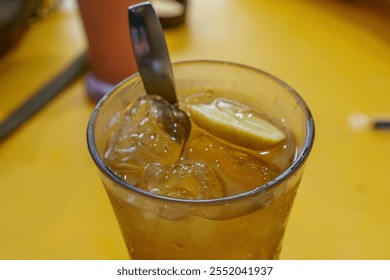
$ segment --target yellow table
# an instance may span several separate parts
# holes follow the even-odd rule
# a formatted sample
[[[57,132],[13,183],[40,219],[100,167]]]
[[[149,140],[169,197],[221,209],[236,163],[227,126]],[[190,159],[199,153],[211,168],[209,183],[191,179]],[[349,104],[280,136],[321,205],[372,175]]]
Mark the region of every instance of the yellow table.
[[[388,1],[289,0],[241,0],[190,0],[189,13],[185,26],[165,31],[172,60],[195,59],[213,59],[234,61],[263,69],[276,75],[294,87],[308,103],[315,118],[317,131],[315,145],[307,166],[290,218],[281,259],[390,259],[390,132],[369,130],[357,131],[348,123],[352,114],[361,113],[369,115],[390,115],[390,17]],[[81,77],[6,140],[0,143],[0,259],[126,259],[127,254],[112,210],[86,146],[86,125],[94,105],[86,96]],[[18,46],[0,60],[0,115],[1,119],[53,76],[87,47],[77,9],[58,10],[32,27]]]

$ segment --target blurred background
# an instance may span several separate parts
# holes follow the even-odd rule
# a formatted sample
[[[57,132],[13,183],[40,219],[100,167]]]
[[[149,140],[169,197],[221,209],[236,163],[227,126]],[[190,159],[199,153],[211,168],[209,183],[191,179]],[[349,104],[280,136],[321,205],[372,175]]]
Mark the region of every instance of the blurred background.
[[[390,119],[390,2],[385,0],[241,0],[189,0],[185,7],[162,0],[160,17],[182,15],[178,21],[168,22],[164,29],[171,60],[208,59],[232,61],[263,69],[286,81],[306,100],[314,116],[316,127],[316,141],[297,195],[285,236],[281,259],[390,259],[390,171],[390,133],[388,129],[375,129],[370,125],[377,119]],[[128,259],[123,240],[107,197],[88,152],[85,138],[87,122],[98,98],[111,86],[137,70],[133,61],[128,32],[120,23],[128,19],[113,12],[134,1],[114,1],[60,0],[32,1],[0,0],[0,123],[0,128],[6,131],[4,123],[13,112],[38,93],[49,98],[41,106],[16,128],[0,138],[0,259]],[[97,22],[87,23],[93,13],[103,15]],[[53,79],[63,86],[45,88]],[[21,114],[29,110],[22,106]]]

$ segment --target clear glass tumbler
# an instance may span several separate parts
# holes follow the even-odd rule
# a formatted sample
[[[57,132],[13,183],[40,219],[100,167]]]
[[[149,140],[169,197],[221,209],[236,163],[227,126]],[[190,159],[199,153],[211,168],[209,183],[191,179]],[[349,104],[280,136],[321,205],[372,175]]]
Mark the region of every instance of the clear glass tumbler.
[[[314,124],[312,116],[304,100],[287,84],[266,72],[246,66],[228,62],[208,61],[187,61],[172,64],[179,100],[186,96],[200,91],[211,90],[222,96],[235,100],[266,112],[282,126],[292,132],[295,152],[292,162],[281,174],[271,181],[252,190],[232,196],[207,200],[187,200],[164,197],[152,194],[122,181],[104,164],[103,157],[109,138],[109,132],[115,124],[121,112],[136,98],[145,94],[142,82],[138,74],[133,75],[120,83],[100,101],[93,113],[88,126],[87,139],[90,152],[99,172],[120,226],[131,259],[277,259],[281,249],[281,244],[288,218],[303,172],[305,163],[313,144],[314,136]]]

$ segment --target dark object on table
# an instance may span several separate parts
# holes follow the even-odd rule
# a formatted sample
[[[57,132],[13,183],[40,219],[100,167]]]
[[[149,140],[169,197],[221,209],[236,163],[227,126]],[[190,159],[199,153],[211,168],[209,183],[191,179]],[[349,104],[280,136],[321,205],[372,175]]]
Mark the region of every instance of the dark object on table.
[[[187,12],[188,0],[157,0],[151,2],[155,9],[161,24],[163,28],[170,28],[177,27],[181,25],[185,22]]]
[[[16,45],[29,25],[29,21],[36,16],[36,14],[39,8],[43,4],[44,0],[0,0],[0,57],[4,54],[15,45]]]

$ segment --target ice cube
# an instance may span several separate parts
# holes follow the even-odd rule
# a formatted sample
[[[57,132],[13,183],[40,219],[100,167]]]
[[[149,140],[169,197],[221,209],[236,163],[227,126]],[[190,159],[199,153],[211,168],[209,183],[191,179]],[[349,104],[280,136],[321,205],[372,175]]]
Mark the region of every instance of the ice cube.
[[[205,163],[196,162],[191,164],[184,164],[180,163],[168,166],[159,164],[151,164],[145,168],[142,177],[139,187],[150,192],[158,195],[184,199],[211,199],[224,196],[224,188],[220,180],[212,168]]]
[[[280,169],[256,156],[253,153],[226,143],[202,130],[198,130],[190,137],[182,160],[186,162],[208,162],[225,181],[228,188],[228,195],[232,195],[253,189],[262,185],[270,181],[280,174]]]
[[[188,117],[181,111],[160,97],[156,96],[146,95],[139,98],[126,109],[121,119],[118,132],[113,135],[108,145],[105,156],[106,165],[128,182],[134,184],[137,176],[139,177],[140,173],[144,167],[151,163],[158,163],[166,165],[172,164],[178,160],[189,133]],[[126,177],[121,174],[128,174]]]

